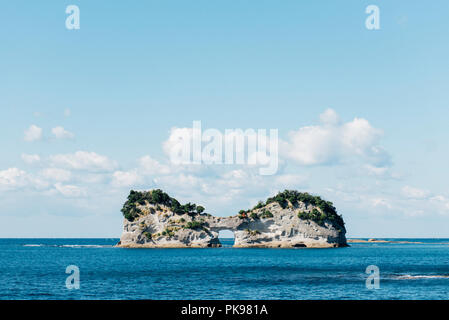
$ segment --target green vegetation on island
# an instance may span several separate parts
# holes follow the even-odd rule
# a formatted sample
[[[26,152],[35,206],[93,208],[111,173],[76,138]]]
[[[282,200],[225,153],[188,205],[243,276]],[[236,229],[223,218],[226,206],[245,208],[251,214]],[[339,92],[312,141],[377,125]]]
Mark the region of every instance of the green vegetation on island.
[[[204,225],[204,222],[196,221],[191,221],[187,222],[187,223],[184,228],[189,229],[194,229],[192,230],[198,229],[202,229]]]
[[[160,189],[156,189],[149,191],[144,191],[142,192],[131,190],[126,202],[125,202],[121,211],[123,215],[127,220],[132,221],[142,214],[142,210],[137,207],[140,205],[152,204],[158,206],[158,210],[160,210],[160,204],[168,207],[177,214],[187,214],[191,215],[198,214],[202,214],[205,209],[203,206],[198,206],[189,202],[189,203],[182,205],[176,199],[171,197]]]
[[[267,199],[266,202],[259,201],[257,205],[250,210],[240,210],[238,216],[239,218],[244,219],[250,218],[254,219],[263,218],[269,218],[274,216],[270,211],[266,210],[259,214],[253,211],[262,208],[271,203],[277,202],[285,210],[290,204],[293,206],[297,206],[299,202],[317,207],[310,212],[299,212],[298,217],[303,220],[311,220],[322,226],[325,221],[336,224],[342,229],[344,229],[344,222],[342,216],[338,214],[332,202],[323,200],[320,196],[315,196],[308,193],[304,193],[293,190],[285,190],[284,192],[280,192],[276,195]]]
[[[312,195],[308,193],[304,193],[293,190],[286,190],[268,198],[265,202],[260,201],[251,210],[240,210],[238,216],[241,219],[252,219],[252,220],[273,218],[273,213],[268,210],[265,206],[275,202],[285,209],[291,206],[297,208],[300,203],[305,203],[306,209],[298,212],[298,218],[304,220],[310,220],[322,226],[327,222],[337,226],[338,230],[345,230],[344,223],[342,216],[338,214],[332,202],[323,200],[321,197]],[[180,204],[179,201],[159,189],[148,191],[142,191],[142,192],[131,190],[126,202],[121,210],[125,218],[129,221],[134,221],[138,216],[143,214],[141,206],[149,204],[155,205],[158,211],[162,210],[161,206],[164,206],[176,214],[187,214],[192,216],[192,221],[187,222],[182,218],[179,222],[183,223],[182,228],[196,230],[205,229],[205,225],[204,221],[194,221],[195,215],[204,215],[205,207],[192,203]],[[161,234],[171,236],[175,230],[166,230]],[[144,231],[146,227],[144,224],[139,227]],[[307,208],[310,204],[314,208]],[[150,208],[151,213],[155,211]]]

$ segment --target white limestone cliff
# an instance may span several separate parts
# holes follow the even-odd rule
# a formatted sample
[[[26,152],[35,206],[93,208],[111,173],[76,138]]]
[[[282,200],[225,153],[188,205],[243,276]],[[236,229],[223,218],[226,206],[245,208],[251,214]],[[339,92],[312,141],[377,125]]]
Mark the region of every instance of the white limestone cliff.
[[[167,248],[212,247],[221,247],[218,237],[219,230],[230,230],[234,232],[235,238],[234,247],[255,247],[278,248],[307,247],[322,248],[347,246],[344,224],[341,217],[337,220],[326,217],[318,221],[303,218],[312,213],[319,215],[323,210],[317,206],[299,201],[293,204],[289,201],[285,201],[282,205],[275,201],[268,203],[261,204],[252,209],[230,217],[217,217],[207,214],[193,211],[185,212],[173,208],[171,199],[177,202],[176,199],[170,198],[163,204],[141,199],[135,203],[128,201],[124,204],[135,214],[130,218],[124,218],[123,232],[118,247]],[[151,195],[151,191],[146,193]]]

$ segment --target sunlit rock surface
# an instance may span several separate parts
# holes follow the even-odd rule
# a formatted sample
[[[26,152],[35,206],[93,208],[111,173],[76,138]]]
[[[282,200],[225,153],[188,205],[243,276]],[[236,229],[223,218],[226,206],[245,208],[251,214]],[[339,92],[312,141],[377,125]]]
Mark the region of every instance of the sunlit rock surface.
[[[117,246],[135,248],[139,247],[158,248],[221,247],[218,237],[219,230],[230,230],[234,232],[235,238],[234,247],[255,247],[278,248],[307,247],[322,248],[347,246],[344,223],[340,215],[336,218],[335,214],[326,216],[320,207],[312,204],[299,201],[292,203],[288,200],[279,203],[272,199],[253,208],[245,211],[241,210],[239,214],[228,217],[217,217],[209,214],[196,211],[194,205],[186,209],[173,204],[176,200],[167,196],[165,203],[157,203],[151,199],[151,190],[132,197],[133,202],[128,200],[124,207],[128,208],[128,218],[124,219],[123,233]]]

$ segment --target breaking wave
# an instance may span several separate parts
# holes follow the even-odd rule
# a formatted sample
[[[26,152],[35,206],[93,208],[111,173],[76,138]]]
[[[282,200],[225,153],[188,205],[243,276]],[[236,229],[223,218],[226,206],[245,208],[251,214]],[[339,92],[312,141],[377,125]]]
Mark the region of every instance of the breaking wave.
[[[413,275],[408,274],[404,275],[400,275],[394,276],[392,278],[396,280],[409,280],[428,279],[449,279],[449,275]]]
[[[106,245],[86,244],[67,244],[63,245],[49,244],[25,244],[22,246],[27,247],[52,247],[71,248],[110,248],[114,246],[112,245]]]

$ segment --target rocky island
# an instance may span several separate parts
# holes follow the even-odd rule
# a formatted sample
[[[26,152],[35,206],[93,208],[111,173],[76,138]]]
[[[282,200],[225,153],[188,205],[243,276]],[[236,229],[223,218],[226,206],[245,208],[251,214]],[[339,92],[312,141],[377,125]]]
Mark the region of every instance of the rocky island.
[[[324,200],[317,196],[290,190],[286,190],[248,210],[241,210],[238,214],[228,217],[217,217],[204,212],[204,207],[189,203],[183,205],[160,189],[140,192],[131,190],[127,200],[121,210],[124,216],[123,233],[117,246],[129,248],[158,248],[221,247],[218,237],[219,230],[230,230],[234,232],[235,238],[234,247],[253,247],[276,248],[311,247],[318,248],[341,247],[347,246],[344,222],[331,202]]]

